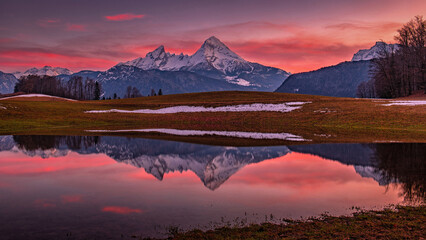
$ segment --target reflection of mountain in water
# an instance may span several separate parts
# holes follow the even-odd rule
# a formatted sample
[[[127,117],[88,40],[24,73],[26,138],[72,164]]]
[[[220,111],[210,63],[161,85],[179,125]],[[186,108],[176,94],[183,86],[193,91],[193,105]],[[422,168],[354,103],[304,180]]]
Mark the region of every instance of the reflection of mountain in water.
[[[102,137],[100,143],[96,145],[96,152],[100,153],[104,153],[117,161],[124,162],[140,168],[144,168],[146,172],[150,173],[160,180],[162,180],[165,173],[177,171],[181,172],[189,170],[193,171],[203,182],[206,187],[213,190],[217,188],[229,178],[233,174],[246,165],[281,156],[287,154],[289,151],[287,147],[249,147],[235,148],[216,146],[211,146],[194,144],[160,140],[156,140],[137,138],[130,139],[114,137]]]
[[[5,147],[0,146],[1,150],[20,151],[30,156],[40,156],[44,158],[66,155],[71,150],[80,154],[84,154],[103,153],[117,161],[127,163],[139,168],[144,168],[146,172],[151,174],[161,181],[165,173],[180,171],[192,171],[201,179],[205,186],[212,190],[216,189],[240,169],[249,164],[256,163],[268,159],[274,158],[285,155],[289,152],[288,148],[284,146],[276,147],[241,147],[237,148],[233,147],[211,146],[178,142],[137,138],[112,137],[68,136],[64,137],[56,136],[12,136],[5,136],[0,138],[0,143],[3,142]]]
[[[425,199],[426,167],[426,144],[408,143],[340,144],[322,144],[270,147],[233,147],[211,146],[178,142],[137,138],[80,136],[0,136],[0,151],[22,152],[30,156],[40,156],[44,158],[67,155],[71,151],[83,154],[104,153],[119,162],[127,163],[139,168],[143,168],[161,181],[166,173],[178,171],[193,171],[203,182],[205,186],[212,190],[216,189],[240,169],[247,165],[282,156],[291,151],[316,155],[329,160],[334,160],[347,165],[354,166],[357,173],[363,177],[372,178],[381,185],[397,182],[401,183],[404,190],[404,195],[409,199],[417,198],[423,200]]]
[[[312,154],[331,160],[335,160],[348,165],[353,165],[357,173],[364,177],[372,178],[381,185],[386,185],[397,182],[401,184],[405,199],[409,201],[425,201],[426,197],[426,144],[422,143],[372,143],[370,144],[322,144],[290,146],[289,149],[293,151]]]
[[[376,168],[376,162],[374,158],[375,153],[375,149],[373,145],[363,144],[313,144],[309,145],[305,145],[289,146],[290,150],[297,152],[310,154],[314,155],[319,156],[325,159],[334,160],[344,164],[354,166],[355,171],[361,176],[368,178],[372,178],[381,185],[388,185],[390,182],[385,179],[382,172]]]

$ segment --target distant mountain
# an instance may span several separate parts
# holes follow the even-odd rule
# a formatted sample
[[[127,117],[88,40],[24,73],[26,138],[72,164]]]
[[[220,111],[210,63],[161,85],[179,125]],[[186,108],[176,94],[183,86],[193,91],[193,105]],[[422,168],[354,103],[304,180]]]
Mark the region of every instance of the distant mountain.
[[[354,54],[352,61],[360,61],[371,60],[376,58],[380,58],[384,50],[385,51],[390,52],[394,52],[399,49],[399,45],[397,44],[387,44],[384,42],[378,41],[374,46],[369,49],[363,49]]]
[[[74,73],[64,68],[55,68],[48,66],[41,68],[31,68],[23,73],[19,72],[14,73],[17,78],[24,75],[44,75],[57,76],[63,80],[67,81],[74,76],[80,76],[84,78],[90,78],[102,83],[105,97],[112,97],[114,93],[122,97],[128,86],[137,87],[143,95],[148,95],[153,88],[157,91],[161,88],[164,94],[231,90],[252,91],[274,91],[290,74],[279,69],[247,61],[242,58],[232,51],[216,37],[209,37],[193,55],[173,54],[166,52],[163,45],[144,56],[124,63],[120,63],[104,72],[86,70]]]
[[[302,73],[294,74],[289,77],[275,92],[294,93],[341,97],[356,97],[356,91],[359,84],[370,79],[369,72],[371,61],[357,61],[355,62],[344,62],[337,65],[323,68],[314,71]]]
[[[357,86],[361,83],[370,80],[371,76],[369,75],[372,60],[381,56],[380,54],[383,49],[385,49],[394,51],[400,46],[396,44],[387,44],[383,42],[377,42],[374,46],[369,49],[360,50],[356,53],[354,55],[351,62],[345,62],[332,66],[322,68],[314,71],[294,74],[287,78],[284,82],[275,92],[294,93],[307,94],[328,96],[341,97],[356,97]]]
[[[68,81],[71,77],[75,76],[79,76],[83,78],[84,79],[88,78],[93,79],[97,79],[100,74],[104,72],[99,71],[85,70],[79,72],[71,74],[72,75],[64,74],[57,75],[57,77],[63,80]]]
[[[31,68],[22,73],[23,72],[16,72],[12,74],[14,74],[16,78],[20,78],[21,76],[34,75],[46,75],[50,76],[67,75],[71,75],[72,73],[69,69],[58,67],[45,66],[41,68]]]
[[[194,54],[190,56],[182,54],[178,55],[165,52],[164,46],[161,46],[152,52],[148,53],[144,58],[141,57],[130,61],[118,64],[118,66],[125,65],[137,67],[146,70],[156,70],[178,72],[182,71],[189,72],[193,72],[199,75],[215,79],[237,85],[245,87],[244,90],[254,90],[271,91],[277,88],[290,74],[280,69],[265,66],[255,63],[249,62],[245,60],[232,51],[223,43],[214,36],[207,39],[202,45]]]
[[[9,73],[5,73],[0,71],[0,94],[4,94],[11,93],[14,91],[15,84],[17,83],[17,79],[14,75]]]

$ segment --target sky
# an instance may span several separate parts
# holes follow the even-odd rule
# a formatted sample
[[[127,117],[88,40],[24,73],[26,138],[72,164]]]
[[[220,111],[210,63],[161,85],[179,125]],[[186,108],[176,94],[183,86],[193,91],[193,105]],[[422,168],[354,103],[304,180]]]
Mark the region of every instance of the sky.
[[[417,15],[426,16],[426,1],[422,0],[281,0],[220,0],[216,1],[192,0],[83,0],[27,0],[0,0],[0,71],[6,72],[23,71],[32,67],[42,67],[46,65],[57,67],[66,67],[73,71],[88,69],[93,70],[105,70],[120,62],[127,61],[145,55],[160,45],[164,45],[167,52],[176,53],[193,54],[207,38],[214,35],[240,56],[249,61],[280,68],[293,73],[308,71],[350,60],[353,54],[360,49],[370,48],[377,41],[393,42],[397,29]]]

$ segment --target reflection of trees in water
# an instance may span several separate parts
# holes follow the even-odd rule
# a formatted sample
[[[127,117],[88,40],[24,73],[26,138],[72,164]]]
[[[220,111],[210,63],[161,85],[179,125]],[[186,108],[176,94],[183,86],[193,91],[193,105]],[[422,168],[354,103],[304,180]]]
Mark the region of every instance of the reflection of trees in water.
[[[373,157],[375,161],[378,172],[380,172],[388,183],[395,182],[399,182],[403,190],[404,199],[410,202],[425,202],[426,198],[425,190],[426,182],[426,144],[418,143],[385,143],[383,144],[375,144],[369,145],[375,150],[375,154]]]
[[[63,147],[73,150],[87,149],[87,148],[97,144],[100,137],[96,136],[63,136],[41,135],[14,135],[13,138],[16,144],[19,149],[23,149],[29,151],[40,150],[44,150]]]

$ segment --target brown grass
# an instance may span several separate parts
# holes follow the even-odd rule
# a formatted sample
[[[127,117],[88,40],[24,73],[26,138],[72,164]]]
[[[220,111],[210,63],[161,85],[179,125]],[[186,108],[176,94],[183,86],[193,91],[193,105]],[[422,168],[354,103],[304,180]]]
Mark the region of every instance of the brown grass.
[[[27,99],[30,101],[1,100],[0,105],[7,109],[0,109],[0,134],[88,134],[83,130],[92,129],[123,129],[146,128],[164,128],[260,132],[284,132],[300,135],[307,139],[311,139],[312,143],[323,142],[361,142],[384,141],[426,142],[426,106],[383,106],[374,100],[345,98],[338,98],[293,94],[257,92],[212,92],[202,93],[171,95],[116,100],[71,102],[45,101],[41,102],[36,99]],[[233,104],[264,103],[279,103],[292,101],[308,101],[313,103],[306,104],[300,109],[288,113],[268,112],[248,112],[236,113],[228,112],[160,114],[133,114],[113,113],[93,114],[83,112],[89,110],[118,108],[129,110],[147,108],[153,109],[178,105],[207,106],[221,106]],[[192,139],[215,142],[219,138],[192,138],[178,137],[182,139]],[[137,136],[142,135],[147,135],[158,138],[166,138],[170,137],[159,134],[132,134]]]
[[[420,206],[418,207],[399,207],[395,210],[387,209],[380,211],[368,211],[354,213],[354,215],[349,217],[345,216],[338,217],[326,216],[320,218],[303,221],[296,221],[283,219],[283,224],[277,224],[267,223],[247,226],[242,228],[236,227],[225,227],[204,232],[200,230],[194,230],[183,233],[177,231],[173,231],[168,239],[213,239],[223,240],[240,239],[425,239],[426,235],[426,206]]]

